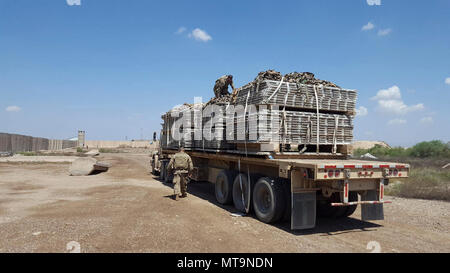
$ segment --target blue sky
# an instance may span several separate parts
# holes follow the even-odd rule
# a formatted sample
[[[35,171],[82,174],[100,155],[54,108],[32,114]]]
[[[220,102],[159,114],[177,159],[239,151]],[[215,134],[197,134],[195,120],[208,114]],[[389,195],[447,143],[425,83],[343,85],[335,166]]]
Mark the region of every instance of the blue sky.
[[[206,100],[213,96],[214,80],[224,74],[233,74],[236,87],[248,83],[262,70],[273,69],[286,73],[294,71],[311,71],[319,78],[332,81],[343,87],[359,90],[358,105],[361,114],[355,118],[355,139],[385,140],[392,145],[409,146],[419,141],[437,139],[449,141],[450,131],[450,0],[422,1],[390,0],[314,1],[211,1],[169,1],[81,0],[81,5],[68,5],[67,0],[0,0],[0,131],[54,138],[69,138],[75,136],[78,129],[86,130],[88,139],[137,139],[142,134],[149,139],[153,131],[160,131],[160,114],[176,104],[193,101],[193,96],[201,96]]]

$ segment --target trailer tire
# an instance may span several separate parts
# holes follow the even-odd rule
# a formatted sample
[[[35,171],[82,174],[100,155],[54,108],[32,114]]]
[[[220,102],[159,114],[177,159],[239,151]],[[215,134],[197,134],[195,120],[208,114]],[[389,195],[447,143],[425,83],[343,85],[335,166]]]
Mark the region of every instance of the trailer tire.
[[[347,217],[353,214],[357,208],[357,205],[353,205],[345,207],[346,209],[347,210],[343,213],[341,217]],[[358,201],[358,196],[357,192],[349,192],[349,202],[353,202]]]
[[[165,181],[166,169],[166,165],[164,161],[161,164],[161,168],[159,178],[161,181]]]
[[[249,190],[248,186],[248,175],[244,173],[239,173],[235,178],[233,184],[233,190],[232,194],[234,207],[239,211],[245,213],[246,213],[246,209],[247,203],[249,206],[249,210],[250,212],[252,206],[251,201],[252,199],[250,195],[250,202],[248,199],[248,194],[250,190],[251,193],[252,185],[255,183],[251,183],[250,188]],[[242,188],[244,191],[243,196],[244,194],[244,199],[245,205],[243,204],[242,199],[242,194],[240,182],[240,179],[242,179]],[[250,182],[254,181],[254,177],[250,176]]]
[[[331,206],[331,203],[336,203],[341,202],[340,195],[338,192],[332,194],[330,198],[326,200],[322,200],[317,203],[317,212],[318,216],[323,217],[338,218],[347,217],[354,213],[357,207],[357,205],[335,207]],[[356,192],[349,192],[349,202],[357,201],[358,197]]]
[[[215,192],[216,200],[221,204],[231,204],[233,201],[233,180],[236,173],[232,171],[228,170],[222,170],[217,176],[215,184]]]
[[[284,215],[285,209],[286,204],[284,198],[283,200],[284,194],[282,183],[278,183],[274,180],[270,178],[266,177],[261,177],[257,182],[254,187],[253,192],[253,208],[258,219],[266,223],[272,223],[278,221]]]
[[[164,183],[168,183],[169,184],[173,182],[173,175],[169,175],[169,171],[166,165],[164,179]]]

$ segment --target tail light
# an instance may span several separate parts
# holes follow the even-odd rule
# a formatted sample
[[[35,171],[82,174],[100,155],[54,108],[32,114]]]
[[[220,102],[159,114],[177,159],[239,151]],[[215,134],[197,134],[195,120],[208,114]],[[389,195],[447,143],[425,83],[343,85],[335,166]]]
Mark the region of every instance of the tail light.
[[[331,177],[333,177],[334,171],[333,170],[329,170],[328,172],[328,176]]]
[[[334,173],[336,177],[339,177],[340,175],[340,170],[335,170],[335,173]]]

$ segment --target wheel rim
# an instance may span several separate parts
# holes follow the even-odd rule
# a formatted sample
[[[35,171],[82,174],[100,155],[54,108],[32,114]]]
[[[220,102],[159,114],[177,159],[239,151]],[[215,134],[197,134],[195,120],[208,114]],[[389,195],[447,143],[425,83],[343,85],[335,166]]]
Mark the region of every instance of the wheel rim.
[[[269,189],[260,186],[257,191],[255,196],[256,202],[260,211],[265,214],[265,213],[269,212],[270,209],[272,205],[272,200]]]

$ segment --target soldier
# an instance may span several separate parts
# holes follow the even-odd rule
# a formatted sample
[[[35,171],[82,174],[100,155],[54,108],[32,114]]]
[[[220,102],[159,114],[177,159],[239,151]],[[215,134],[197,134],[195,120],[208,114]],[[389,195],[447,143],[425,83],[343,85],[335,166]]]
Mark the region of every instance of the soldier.
[[[193,169],[193,164],[190,156],[185,153],[184,147],[180,147],[179,152],[174,155],[171,159],[168,165],[169,170],[174,170],[174,176],[173,180],[174,186],[174,200],[178,200],[180,196],[180,190],[181,192],[181,197],[187,197],[187,179],[188,175]]]
[[[231,86],[233,90],[233,94],[235,93],[235,89],[233,83],[233,76],[231,75],[225,75],[216,80],[214,88],[214,93],[216,98],[223,97],[221,96],[229,95],[228,88],[228,86]]]

